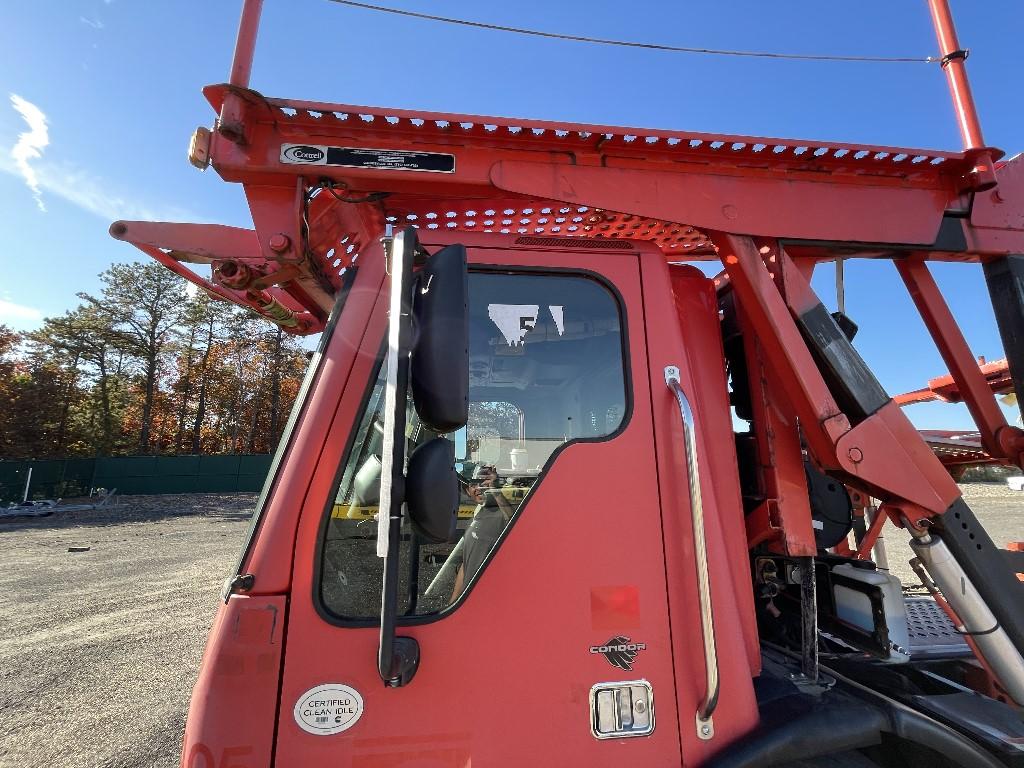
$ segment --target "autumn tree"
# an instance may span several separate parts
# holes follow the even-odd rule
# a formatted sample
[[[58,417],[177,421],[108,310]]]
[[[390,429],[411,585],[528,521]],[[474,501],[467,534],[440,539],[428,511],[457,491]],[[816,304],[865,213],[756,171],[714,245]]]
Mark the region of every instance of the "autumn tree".
[[[9,367],[3,366],[8,372],[0,389],[0,457],[47,457],[57,455],[61,440],[57,436],[66,430],[66,410],[63,403],[67,395],[68,374],[61,362],[46,350],[30,347]],[[9,346],[13,343],[8,332],[0,343]],[[18,344],[21,339],[19,335],[13,344]]]
[[[37,349],[49,349],[65,355],[74,372],[63,407],[65,413],[69,413],[74,403],[73,387],[77,388],[83,383],[82,400],[91,405],[82,417],[84,430],[92,435],[88,442],[93,452],[106,456],[113,452],[118,438],[119,428],[115,415],[120,405],[120,395],[124,385],[121,377],[124,358],[120,334],[112,327],[110,315],[87,302],[57,318],[45,318],[43,327],[26,335]]]
[[[186,299],[183,280],[165,268],[155,263],[141,264],[115,264],[99,275],[103,285],[99,299],[83,292],[78,296],[91,304],[109,324],[114,338],[121,347],[138,361],[141,367],[143,397],[138,444],[140,453],[149,453],[157,379],[163,354],[171,343],[173,330],[183,316]]]
[[[280,438],[284,417],[296,398],[308,356],[301,341],[253,314],[199,292],[188,297],[179,278],[158,265],[117,264],[101,274],[102,288],[96,295],[78,294],[84,303],[62,315],[45,319],[39,329],[22,335],[0,324],[0,458],[37,458],[79,455],[112,455],[136,452],[263,452],[272,450]]]
[[[211,361],[215,358],[217,349],[227,337],[228,331],[226,326],[234,312],[230,305],[203,294],[194,304],[192,317],[199,329],[199,343],[201,352],[195,374],[199,381],[197,405],[192,426],[191,453],[198,454],[202,452],[202,431],[206,421],[209,395],[209,375],[211,371]]]

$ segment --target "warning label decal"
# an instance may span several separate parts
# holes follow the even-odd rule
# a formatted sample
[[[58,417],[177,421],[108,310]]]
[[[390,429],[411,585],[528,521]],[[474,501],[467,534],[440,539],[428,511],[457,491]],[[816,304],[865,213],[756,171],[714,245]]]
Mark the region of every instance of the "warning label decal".
[[[293,712],[296,723],[306,732],[316,735],[330,735],[340,733],[354,726],[363,714],[363,698],[354,688],[341,684],[325,684],[312,689],[303,694],[297,701]]]
[[[444,173],[455,173],[455,155],[429,152],[382,149],[336,147],[320,145],[286,144],[281,145],[280,162],[288,164],[294,164],[399,170]]]

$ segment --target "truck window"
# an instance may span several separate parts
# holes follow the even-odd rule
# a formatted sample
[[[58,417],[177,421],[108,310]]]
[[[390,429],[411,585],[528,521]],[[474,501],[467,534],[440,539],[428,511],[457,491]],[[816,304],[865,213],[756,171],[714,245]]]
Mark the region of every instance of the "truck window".
[[[446,436],[455,441],[461,488],[457,532],[451,541],[438,545],[421,542],[409,528],[403,529],[400,550],[400,616],[439,614],[458,600],[484,569],[507,529],[566,443],[606,438],[622,426],[627,406],[621,314],[615,295],[594,278],[573,275],[483,271],[469,275],[470,319],[469,420],[464,432]],[[338,619],[366,623],[379,617],[383,561],[375,556],[384,394],[384,366],[380,366],[344,463],[321,546],[319,591],[324,609]],[[408,453],[436,435],[420,424],[410,402],[406,431]],[[537,509],[535,514],[573,514],[577,511]]]

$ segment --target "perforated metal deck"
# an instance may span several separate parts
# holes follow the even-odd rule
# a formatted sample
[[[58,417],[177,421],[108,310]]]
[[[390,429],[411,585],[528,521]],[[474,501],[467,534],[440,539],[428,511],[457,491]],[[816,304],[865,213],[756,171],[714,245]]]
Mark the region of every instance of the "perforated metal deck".
[[[953,624],[936,602],[929,597],[905,597],[910,643],[910,656],[915,659],[945,657],[969,656],[972,652],[963,637],[957,633]]]

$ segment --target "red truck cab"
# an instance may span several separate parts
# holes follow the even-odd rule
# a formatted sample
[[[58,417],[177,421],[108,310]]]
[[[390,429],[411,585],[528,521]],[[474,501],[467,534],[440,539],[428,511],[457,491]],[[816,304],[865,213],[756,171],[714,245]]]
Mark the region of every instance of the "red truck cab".
[[[946,2],[929,0],[966,145],[954,152],[514,120],[266,98],[247,87],[261,0],[245,0],[230,83],[205,89],[218,120],[194,134],[189,159],[245,189],[255,228],[117,221],[110,230],[203,289],[297,334],[323,332],[259,501],[244,551],[227,583],[189,711],[182,758],[184,768],[610,765],[991,767],[1022,764],[1024,688],[1024,583],[963,500],[956,484],[856,351],[852,319],[827,310],[809,283],[819,263],[892,258],[994,460],[1024,467],[1024,430],[1007,424],[927,267],[934,260],[981,264],[1019,399],[1024,390],[1024,162],[983,144]],[[872,559],[885,524],[908,536],[924,596],[904,598],[900,583]],[[722,270],[711,278],[688,261],[716,262]]]
[[[495,467],[483,484],[498,523],[460,518],[458,535],[443,544],[420,544],[407,524],[402,532],[398,632],[416,639],[421,655],[414,678],[401,688],[383,686],[376,669],[382,566],[374,547],[378,526],[366,509],[378,500],[357,489],[359,474],[380,457],[387,317],[385,260],[379,246],[360,256],[358,273],[329,326],[310,369],[309,393],[284,441],[279,469],[266,493],[240,573],[252,575],[246,592],[231,594],[220,612],[190,712],[184,764],[190,766],[234,748],[273,753],[279,766],[328,761],[354,765],[554,763],[680,763],[683,752],[696,757],[750,729],[758,720],[751,680],[761,669],[714,283],[693,267],[668,265],[657,249],[626,241],[595,251],[592,241],[461,235],[468,257],[470,416],[460,457],[461,486],[474,489],[474,467]],[[713,718],[716,741],[701,738],[694,717],[708,691],[682,419],[663,371],[676,366],[694,413],[721,693]],[[430,431],[411,423],[407,429],[412,450]],[[430,250],[453,241],[443,232],[423,237]],[[610,692],[620,712],[596,719]]]

